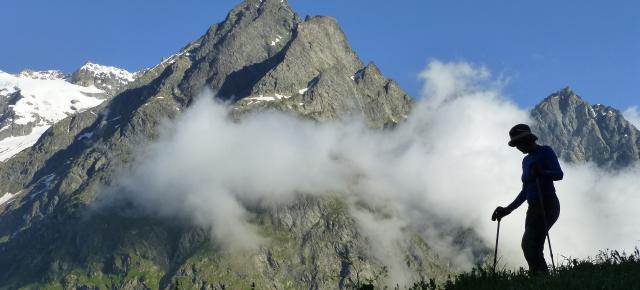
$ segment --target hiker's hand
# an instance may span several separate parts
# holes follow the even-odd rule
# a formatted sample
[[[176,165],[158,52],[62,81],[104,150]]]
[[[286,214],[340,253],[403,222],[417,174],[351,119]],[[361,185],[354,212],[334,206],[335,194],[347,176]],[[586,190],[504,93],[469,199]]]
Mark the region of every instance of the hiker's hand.
[[[493,220],[491,221],[500,220],[505,216],[511,213],[510,212],[507,208],[506,208],[498,206],[494,211],[491,218]]]
[[[538,162],[534,163],[533,162],[531,169],[533,174],[537,177],[543,176],[544,174],[544,169],[540,163]]]

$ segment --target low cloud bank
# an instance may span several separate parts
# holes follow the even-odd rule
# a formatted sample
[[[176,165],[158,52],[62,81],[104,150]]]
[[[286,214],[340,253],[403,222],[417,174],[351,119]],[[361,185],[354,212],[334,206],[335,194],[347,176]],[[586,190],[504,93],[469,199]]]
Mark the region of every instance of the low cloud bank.
[[[501,94],[502,83],[493,79],[488,69],[465,63],[444,63],[433,60],[421,75],[425,82],[423,94],[406,121],[393,130],[370,130],[361,122],[314,122],[283,113],[269,112],[251,115],[238,122],[228,118],[229,107],[215,102],[212,94],[205,92],[191,108],[163,133],[158,141],[151,144],[139,161],[118,180],[116,190],[105,192],[105,201],[120,195],[152,214],[184,218],[200,226],[210,228],[213,237],[226,246],[242,250],[258,247],[265,241],[249,222],[250,206],[265,200],[286,203],[299,194],[324,195],[328,193],[344,193],[347,201],[360,199],[374,205],[383,205],[394,214],[392,219],[381,220],[369,213],[353,209],[353,215],[370,242],[375,256],[383,260],[394,256],[390,245],[402,242],[402,227],[413,227],[441,254],[463,269],[472,267],[473,250],[452,246],[453,232],[462,228],[473,229],[489,248],[494,246],[496,224],[489,219],[495,206],[508,204],[519,193],[522,153],[507,146],[509,128],[518,123],[531,123],[528,113]],[[556,183],[562,207],[560,218],[551,235],[555,256],[585,257],[603,249],[630,249],[640,242],[639,212],[636,207],[640,202],[640,169],[636,167],[620,172],[607,172],[590,165],[563,165],[565,180]],[[519,246],[524,227],[525,204],[502,222],[500,259],[510,267],[525,265]],[[402,280],[404,269],[401,262],[390,260],[393,279]]]

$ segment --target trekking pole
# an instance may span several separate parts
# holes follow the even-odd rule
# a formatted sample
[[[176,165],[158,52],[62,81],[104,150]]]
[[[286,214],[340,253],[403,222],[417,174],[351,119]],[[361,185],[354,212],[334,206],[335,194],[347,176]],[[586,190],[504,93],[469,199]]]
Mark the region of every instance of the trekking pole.
[[[547,241],[548,241],[549,250],[551,258],[553,270],[555,273],[556,269],[554,259],[550,238],[548,224],[546,218],[546,213],[543,199],[542,194],[542,189],[540,184],[540,180],[537,176],[536,179],[536,184],[538,192],[538,196],[542,210],[542,216],[546,232]]]
[[[501,219],[498,219],[497,230],[496,239],[494,256],[493,271],[494,275],[496,272],[497,257],[498,249],[498,243],[499,239],[500,223]]]

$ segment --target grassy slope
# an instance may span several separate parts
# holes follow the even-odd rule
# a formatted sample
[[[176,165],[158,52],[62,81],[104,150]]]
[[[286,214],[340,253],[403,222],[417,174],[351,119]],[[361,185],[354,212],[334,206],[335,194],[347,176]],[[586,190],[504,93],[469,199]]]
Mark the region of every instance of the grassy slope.
[[[602,252],[594,258],[583,260],[568,259],[559,267],[555,273],[548,275],[530,277],[525,270],[513,271],[503,271],[496,274],[481,268],[468,273],[461,274],[451,281],[439,287],[432,283],[418,282],[412,289],[418,290],[435,289],[454,290],[469,289],[488,290],[501,289],[559,289],[563,290],[576,289],[640,289],[640,253],[637,248],[633,253],[629,254],[612,251]]]

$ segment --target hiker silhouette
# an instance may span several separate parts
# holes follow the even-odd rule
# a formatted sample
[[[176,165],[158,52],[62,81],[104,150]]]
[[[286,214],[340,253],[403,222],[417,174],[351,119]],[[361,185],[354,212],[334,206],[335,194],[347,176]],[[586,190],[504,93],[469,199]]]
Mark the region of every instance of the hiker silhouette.
[[[530,127],[524,124],[518,124],[509,131],[510,140],[507,145],[516,148],[526,155],[522,162],[522,189],[513,202],[506,207],[497,206],[492,215],[492,220],[500,219],[508,215],[526,200],[528,204],[525,223],[525,229],[521,245],[525,258],[528,264],[530,273],[548,273],[548,268],[543,253],[545,240],[549,230],[558,219],[560,212],[560,204],[552,181],[560,181],[564,176],[557,157],[552,147],[536,144],[537,136],[532,133]]]

